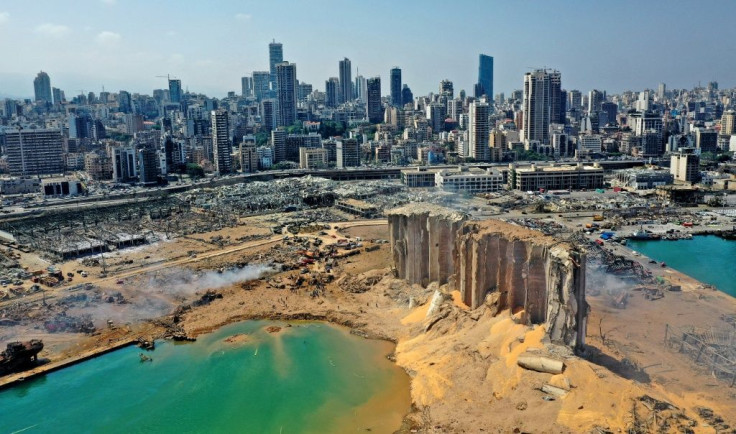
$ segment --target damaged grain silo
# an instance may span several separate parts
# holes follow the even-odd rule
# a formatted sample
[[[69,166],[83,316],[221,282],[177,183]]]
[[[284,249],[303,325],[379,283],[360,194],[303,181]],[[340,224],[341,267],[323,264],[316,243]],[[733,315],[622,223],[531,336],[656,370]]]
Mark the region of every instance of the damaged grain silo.
[[[531,230],[497,220],[467,221],[463,215],[448,209],[428,204],[413,204],[387,212],[389,222],[394,266],[399,277],[426,286],[429,282],[448,283],[448,290],[458,290],[464,303],[474,310],[491,299],[499,310],[508,309],[521,315],[529,324],[544,324],[551,341],[580,347],[584,342],[587,307],[585,300],[585,255],[567,243]]]
[[[466,219],[465,215],[446,208],[424,203],[415,203],[386,212],[389,222],[393,264],[398,277],[412,283],[418,283],[425,286],[434,281],[440,284],[447,283],[449,277],[454,274],[455,267],[454,260],[454,242],[457,234]]]

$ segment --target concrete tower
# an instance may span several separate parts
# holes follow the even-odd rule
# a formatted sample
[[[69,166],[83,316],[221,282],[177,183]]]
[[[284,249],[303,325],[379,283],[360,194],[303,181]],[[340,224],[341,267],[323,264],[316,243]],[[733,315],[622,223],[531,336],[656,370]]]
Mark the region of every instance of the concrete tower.
[[[277,81],[276,74],[276,65],[277,65],[283,62],[283,47],[281,43],[276,43],[274,39],[269,45],[269,53],[270,75],[270,85],[272,90],[276,90]]]
[[[276,82],[277,104],[277,126],[291,126],[296,120],[296,106],[297,102],[296,89],[296,64],[287,62],[283,62],[276,65]]]
[[[34,80],[34,87],[35,101],[44,101],[52,104],[52,92],[50,82],[50,78],[48,74],[43,71],[39,72]]]
[[[353,100],[352,81],[352,75],[351,60],[345,58],[339,62],[339,91],[338,100],[340,104]]]
[[[228,113],[223,110],[212,110],[211,115],[212,141],[213,147],[215,170],[220,175],[232,172],[232,161],[231,148],[229,134],[229,122]]]
[[[390,88],[391,104],[398,107],[402,106],[402,98],[401,94],[402,88],[402,72],[399,67],[395,67],[390,70]]]
[[[488,103],[482,103],[478,101],[474,101],[469,107],[469,156],[473,158],[477,161],[490,161],[489,137],[490,131],[489,125],[490,107]]]

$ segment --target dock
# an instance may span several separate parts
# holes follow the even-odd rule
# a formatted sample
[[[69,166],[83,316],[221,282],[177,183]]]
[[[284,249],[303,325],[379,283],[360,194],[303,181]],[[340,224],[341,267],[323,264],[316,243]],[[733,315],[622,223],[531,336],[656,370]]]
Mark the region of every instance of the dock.
[[[47,363],[32,369],[0,377],[0,391],[12,387],[32,379],[100,356],[117,350],[137,343],[137,338],[131,337],[103,346],[94,349],[69,358],[58,361]]]

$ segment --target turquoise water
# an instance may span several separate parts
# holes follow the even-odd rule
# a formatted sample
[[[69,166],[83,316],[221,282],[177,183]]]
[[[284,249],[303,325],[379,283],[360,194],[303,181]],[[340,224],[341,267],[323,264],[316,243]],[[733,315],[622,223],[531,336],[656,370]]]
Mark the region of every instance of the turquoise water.
[[[286,324],[262,321],[250,321],[225,327],[190,344],[160,343],[154,352],[145,353],[153,358],[153,362],[140,362],[138,347],[129,347],[39,378],[0,393],[0,433],[85,433],[311,433],[367,431],[376,432],[391,432],[399,428],[402,416],[409,411],[409,387],[407,375],[384,357],[393,349],[389,343],[362,339],[349,334],[346,330],[321,323],[296,323],[274,335],[265,331],[265,326]],[[225,339],[238,333],[246,333],[246,340],[229,344]]]
[[[723,239],[713,235],[696,236],[689,240],[679,240],[675,241],[657,240],[649,241],[629,240],[628,247],[658,261],[663,261],[670,267],[703,282],[713,285],[721,291],[736,297],[736,241]]]

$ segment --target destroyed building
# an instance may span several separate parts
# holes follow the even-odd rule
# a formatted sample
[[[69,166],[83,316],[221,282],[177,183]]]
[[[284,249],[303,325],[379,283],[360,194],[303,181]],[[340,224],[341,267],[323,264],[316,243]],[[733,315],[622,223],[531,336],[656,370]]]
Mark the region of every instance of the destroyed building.
[[[529,324],[544,324],[548,335],[553,342],[582,346],[584,342],[587,309],[585,301],[585,254],[567,243],[531,230],[497,220],[467,221],[465,216],[446,208],[425,204],[414,204],[388,212],[393,262],[398,277],[425,286],[431,282],[448,283],[448,291],[457,290],[466,306],[475,309],[487,303],[495,305],[498,310],[509,309]]]

